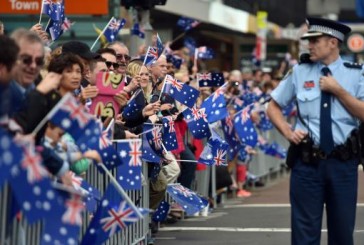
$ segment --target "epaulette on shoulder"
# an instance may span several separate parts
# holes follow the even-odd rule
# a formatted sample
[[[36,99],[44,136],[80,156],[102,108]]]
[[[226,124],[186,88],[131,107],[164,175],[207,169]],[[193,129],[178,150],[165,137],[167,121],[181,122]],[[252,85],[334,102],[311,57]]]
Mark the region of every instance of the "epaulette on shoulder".
[[[363,65],[364,64],[354,63],[349,62],[345,62],[343,63],[345,67],[349,68],[358,69],[362,69]]]

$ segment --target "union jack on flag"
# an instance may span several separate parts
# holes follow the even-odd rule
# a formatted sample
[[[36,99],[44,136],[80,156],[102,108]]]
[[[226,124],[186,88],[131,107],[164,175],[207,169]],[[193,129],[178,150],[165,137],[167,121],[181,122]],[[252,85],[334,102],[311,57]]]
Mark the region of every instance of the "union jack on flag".
[[[196,139],[201,139],[207,137],[211,135],[207,120],[207,116],[205,112],[205,108],[202,108],[198,109],[195,105],[191,108],[193,109],[187,108],[182,112],[187,123],[189,129],[193,135]]]
[[[109,216],[106,217],[101,219],[100,222],[102,224],[102,228],[104,232],[110,231],[109,232],[109,237],[110,237],[116,232],[117,228],[122,229],[126,228],[128,224],[126,223],[134,223],[139,220],[138,219],[137,217],[133,216],[134,212],[131,207],[127,205],[126,201],[122,201],[120,204],[118,209],[110,208],[108,211]]]
[[[201,197],[194,192],[187,188],[179,184],[169,184],[167,187],[167,191],[172,198],[185,210],[188,215],[193,214],[199,211],[207,206],[208,202],[206,199]]]
[[[143,62],[146,66],[150,66],[152,64],[156,61],[157,61],[159,57],[158,48],[149,46]]]
[[[113,42],[118,34],[120,30],[121,29],[122,29],[126,22],[126,20],[124,19],[117,19],[113,17],[112,18],[104,33],[104,35],[108,41],[109,42]]]
[[[157,149],[156,148],[153,143],[153,135],[150,130],[154,130],[154,125],[148,124],[150,123],[145,123],[143,127],[143,132],[148,132],[143,134],[142,139],[142,159],[146,161],[156,163],[160,163],[162,158],[163,158],[162,151]]]
[[[141,188],[141,170],[142,162],[141,158],[142,154],[142,143],[141,139],[135,139],[131,140],[117,140],[117,151],[120,157],[123,162],[123,164],[117,168],[117,179],[119,183],[124,189],[129,190],[137,190]]]
[[[61,27],[63,31],[69,31],[71,29],[72,25],[76,24],[74,23],[76,22],[71,22],[71,21],[70,19],[66,17],[63,22],[62,26]]]
[[[169,96],[190,108],[194,105],[200,93],[199,91],[192,87],[186,84],[182,83],[171,76],[170,75],[166,75],[164,82],[164,84],[161,92]]]
[[[136,212],[136,210],[130,206],[118,192],[112,184],[109,185],[91,222],[87,229],[85,234],[82,240],[81,245],[85,245],[102,244],[111,237],[118,232],[141,219]],[[139,211],[143,216],[149,212],[145,209],[138,208]]]
[[[200,155],[198,162],[201,163],[208,165],[212,165],[216,164],[225,165],[225,156],[229,146],[218,134],[213,131],[211,132],[213,132],[212,136],[208,141]]]
[[[63,215],[61,220],[65,223],[69,223],[69,224],[81,226],[82,224],[82,213],[85,207],[81,196],[77,194],[71,194],[71,198],[67,199],[65,204],[66,206],[66,211]]]
[[[27,143],[23,148],[23,158],[21,162],[21,167],[25,170],[27,171],[27,181],[30,183],[38,182],[49,175],[47,171],[42,165],[42,160],[40,156],[35,150],[33,145],[29,143]]]
[[[179,92],[181,92],[182,88],[183,88],[183,84],[176,79],[169,75],[167,75],[165,81],[165,83],[168,83]]]
[[[83,136],[84,130],[91,119],[90,115],[82,104],[78,103],[74,97],[74,96],[69,93],[62,97],[62,99],[58,103],[47,116],[51,122],[60,127],[72,135],[75,140],[76,140]]]
[[[163,143],[167,151],[168,150],[169,151],[174,150],[178,148],[177,136],[176,135],[175,123],[172,117],[173,116],[167,116],[162,118],[163,129],[162,138]]]
[[[221,125],[224,133],[225,139],[229,145],[229,151],[228,149],[229,155],[229,159],[234,159],[237,154],[242,146],[241,142],[237,139],[234,128],[234,125],[231,117],[229,116],[228,116],[224,119],[226,120],[221,120]]]
[[[225,151],[227,150],[224,150],[218,149],[216,154],[213,159],[216,166],[227,165],[225,157],[227,152]]]
[[[256,130],[252,121],[250,115],[251,106],[246,106],[241,112],[236,114],[234,118],[234,127],[237,134],[242,143],[252,147],[255,147],[258,142],[258,136]]]

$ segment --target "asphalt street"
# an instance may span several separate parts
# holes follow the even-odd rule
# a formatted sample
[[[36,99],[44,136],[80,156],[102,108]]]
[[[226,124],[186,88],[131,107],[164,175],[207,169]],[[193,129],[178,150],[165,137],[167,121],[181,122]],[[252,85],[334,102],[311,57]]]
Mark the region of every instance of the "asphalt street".
[[[156,235],[155,244],[160,245],[179,245],[222,244],[275,245],[290,244],[290,208],[288,195],[289,187],[289,176],[274,182],[266,187],[254,189],[251,197],[243,199],[241,198],[232,198],[225,201],[223,206],[215,208],[207,217],[188,217],[172,225],[166,225],[162,227]],[[364,175],[362,171],[359,171],[359,192],[355,236],[355,244],[364,244]],[[324,217],[322,232],[321,244],[327,244],[327,236],[325,219]]]

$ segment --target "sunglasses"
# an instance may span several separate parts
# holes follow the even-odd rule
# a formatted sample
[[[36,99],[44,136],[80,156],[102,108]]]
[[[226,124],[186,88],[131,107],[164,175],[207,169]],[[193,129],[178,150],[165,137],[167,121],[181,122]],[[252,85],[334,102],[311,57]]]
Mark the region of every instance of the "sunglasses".
[[[118,69],[119,68],[119,64],[117,63],[112,62],[108,61],[105,61],[105,63],[108,69],[109,69],[112,65],[114,69]]]
[[[33,62],[33,61],[35,62],[37,67],[42,67],[44,64],[44,58],[42,57],[37,57],[34,59],[33,60],[32,56],[28,55],[22,55],[18,58],[22,61],[23,64],[30,66]]]
[[[127,61],[130,61],[131,59],[132,58],[128,55],[124,54],[117,54],[116,56],[117,60],[122,60],[123,58]]]

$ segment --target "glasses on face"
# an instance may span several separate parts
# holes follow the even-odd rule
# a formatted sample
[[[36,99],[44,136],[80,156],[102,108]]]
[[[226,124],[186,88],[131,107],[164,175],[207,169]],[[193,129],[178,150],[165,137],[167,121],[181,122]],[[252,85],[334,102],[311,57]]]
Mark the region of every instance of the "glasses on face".
[[[124,57],[125,61],[130,61],[131,57],[129,55],[123,54],[117,54],[116,56],[117,60],[122,60]]]
[[[22,61],[22,63],[28,66],[30,66],[33,62],[34,61],[37,67],[42,67],[44,65],[44,61],[43,57],[36,57],[34,60],[32,56],[28,55],[22,55],[18,58]]]
[[[118,69],[119,68],[119,64],[117,63],[112,62],[108,61],[105,61],[105,63],[108,69],[109,69],[112,65],[114,69]]]

